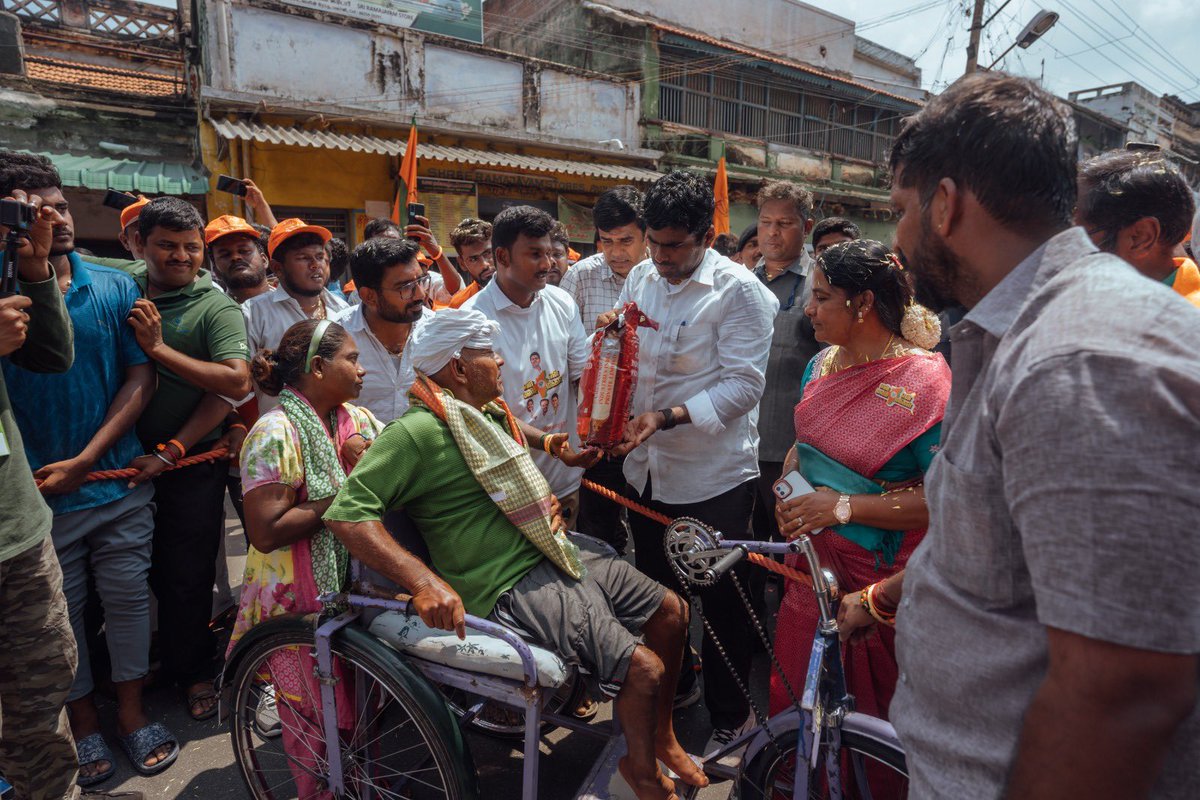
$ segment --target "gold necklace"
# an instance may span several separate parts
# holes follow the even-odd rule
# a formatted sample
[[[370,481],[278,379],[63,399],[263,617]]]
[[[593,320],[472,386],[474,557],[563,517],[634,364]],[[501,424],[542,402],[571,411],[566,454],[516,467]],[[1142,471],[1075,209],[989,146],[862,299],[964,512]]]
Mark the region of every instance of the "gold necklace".
[[[883,349],[878,357],[874,358],[867,357],[865,361],[848,364],[843,363],[841,366],[831,370],[831,372],[841,371],[852,366],[864,365],[878,360],[882,360],[889,351],[894,343],[895,339],[895,335],[890,335],[888,340]],[[843,346],[839,346],[836,355],[838,361],[845,362],[845,353],[850,352]]]
[[[327,318],[327,313],[325,303],[322,296],[318,296],[318,304],[313,314],[313,319],[318,320],[323,320]]]

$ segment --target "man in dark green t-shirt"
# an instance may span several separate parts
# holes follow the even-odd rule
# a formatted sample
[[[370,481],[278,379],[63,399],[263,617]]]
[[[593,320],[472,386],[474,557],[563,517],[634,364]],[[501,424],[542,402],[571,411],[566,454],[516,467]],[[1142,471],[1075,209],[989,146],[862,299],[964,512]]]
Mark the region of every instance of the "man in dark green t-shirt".
[[[669,796],[673,785],[657,767],[660,759],[691,785],[706,785],[708,780],[677,743],[670,714],[687,625],[687,606],[678,596],[637,571],[596,539],[574,536],[585,573],[579,581],[558,568],[498,507],[500,500],[549,492],[525,450],[493,452],[499,439],[470,432],[472,424],[493,425],[520,443],[511,414],[501,414],[494,402],[501,396],[500,358],[492,349],[491,338],[500,327],[475,310],[444,309],[411,335],[408,345],[424,396],[436,409],[417,399],[405,415],[389,424],[350,473],[323,519],[355,558],[411,592],[413,606],[426,624],[464,634],[464,612],[486,617],[515,627],[572,662],[586,664],[605,692],[615,697],[628,748],[618,767],[640,798]],[[385,513],[402,509],[413,519],[429,550],[432,569],[394,540],[382,523]],[[464,458],[457,438],[494,456],[487,480],[508,488],[489,495]],[[473,421],[452,430],[446,420],[460,416]],[[562,517],[554,511],[551,530],[563,531]],[[557,440],[548,449],[563,453]]]
[[[135,240],[147,263],[132,275],[142,292],[128,319],[142,348],[157,365],[158,387],[138,423],[137,433],[147,454],[133,461],[141,471],[132,482],[154,481],[156,510],[150,582],[159,604],[159,638],[164,670],[186,693],[189,712],[194,719],[207,719],[217,712],[211,683],[217,669],[215,637],[209,627],[216,559],[224,526],[224,499],[227,462],[215,460],[164,473],[165,467],[190,451],[205,452],[217,445],[231,404],[223,398],[242,398],[251,390],[243,315],[235,302],[214,287],[210,274],[201,268],[204,262],[203,220],[193,206],[177,197],[160,197],[147,204],[140,212]]]

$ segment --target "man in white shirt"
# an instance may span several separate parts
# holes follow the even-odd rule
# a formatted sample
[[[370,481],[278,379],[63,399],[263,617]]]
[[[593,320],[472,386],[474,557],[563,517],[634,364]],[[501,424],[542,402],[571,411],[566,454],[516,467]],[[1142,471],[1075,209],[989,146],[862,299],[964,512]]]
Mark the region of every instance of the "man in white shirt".
[[[592,332],[599,316],[615,308],[628,273],[646,257],[645,226],[641,213],[642,195],[634,186],[621,185],[604,192],[593,207],[593,218],[600,252],[576,263],[563,277],[560,287],[572,295],[579,308],[585,330]],[[620,518],[621,507],[596,493],[585,490],[580,497],[580,509],[577,530],[607,542],[621,552],[625,550],[627,535]],[[618,492],[624,491],[623,458],[607,457],[586,471],[584,478]]]
[[[332,318],[347,307],[346,303],[326,289],[330,273],[326,244],[333,235],[324,227],[308,224],[296,217],[279,222],[272,230],[268,245],[269,266],[279,281],[278,289],[247,300],[241,307],[246,320],[249,349],[252,355],[262,348],[276,350],[284,333],[295,323],[309,319]],[[276,406],[280,401],[255,388],[260,416]]]
[[[497,273],[491,282],[461,307],[478,311],[500,324],[500,333],[493,339],[496,352],[504,358],[502,373],[505,401],[518,419],[549,433],[568,433],[573,441],[577,420],[574,388],[590,355],[590,347],[575,303],[567,293],[546,283],[551,269],[551,232],[556,221],[545,212],[526,205],[504,209],[493,222],[492,241]],[[562,505],[564,521],[573,526],[578,510],[580,482],[584,470],[568,466],[552,455],[532,448],[534,460]],[[557,409],[551,401],[554,395],[561,396]]]
[[[732,539],[747,538],[758,476],[757,407],[765,386],[765,373],[778,301],[750,271],[709,249],[716,233],[711,223],[715,204],[709,181],[696,175],[678,171],[660,178],[647,192],[642,207],[650,258],[632,269],[617,305],[633,300],[659,327],[639,330],[638,383],[624,441],[614,451],[628,454],[624,470],[633,498],[673,518],[687,515],[708,523]],[[703,598],[703,611],[742,683],[748,685],[754,632],[730,575],[697,594]],[[725,745],[753,721],[746,701],[737,690],[721,655],[706,633],[703,644],[705,698],[714,730],[705,754]],[[664,526],[637,514],[630,514],[637,568],[671,588],[679,585],[664,555]]]
[[[357,404],[368,409],[385,424],[401,416],[409,408],[408,391],[415,378],[410,355],[405,350],[411,336],[433,313],[426,308],[425,302],[430,286],[430,276],[417,260],[418,244],[413,240],[377,237],[358,246],[351,255],[350,267],[362,302],[342,312],[336,319],[353,337],[359,351],[359,363],[366,371]]]

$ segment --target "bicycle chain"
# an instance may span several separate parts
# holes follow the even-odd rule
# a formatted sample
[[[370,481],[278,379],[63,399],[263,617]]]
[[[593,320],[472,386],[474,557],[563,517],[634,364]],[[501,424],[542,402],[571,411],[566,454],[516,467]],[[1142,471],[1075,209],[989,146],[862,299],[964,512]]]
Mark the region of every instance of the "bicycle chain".
[[[708,636],[711,640],[739,691],[747,702],[755,718],[756,723],[766,734],[780,756],[784,753],[784,748],[780,741],[767,724],[767,718],[762,713],[746,685],[737,673],[726,650],[702,611],[698,596],[684,579],[679,581],[688,597],[690,603]],[[744,606],[755,629],[766,646],[774,668],[778,672],[793,705],[802,712],[802,706],[775,655],[765,629],[753,609],[736,575],[731,571],[726,576],[733,584]]]

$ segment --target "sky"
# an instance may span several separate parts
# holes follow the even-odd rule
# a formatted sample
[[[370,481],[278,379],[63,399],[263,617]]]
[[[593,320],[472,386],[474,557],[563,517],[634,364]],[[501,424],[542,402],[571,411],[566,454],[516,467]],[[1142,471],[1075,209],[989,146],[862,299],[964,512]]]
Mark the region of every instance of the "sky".
[[[1068,92],[1134,80],[1157,94],[1174,94],[1189,102],[1200,101],[1200,13],[1194,0],[1010,0],[984,30],[979,61],[988,66],[1014,39],[1040,8],[1059,12],[1061,20],[1027,51],[1015,47],[999,66],[1013,73],[1043,79],[1048,89],[1065,97]],[[855,21],[858,35],[918,60],[924,87],[937,93],[964,72],[972,0],[803,0],[809,4]],[[1004,0],[988,0],[985,18],[1002,5]],[[762,0],[731,0],[731,10],[741,3],[748,9]],[[174,6],[176,0],[145,0],[155,5]]]
[[[1174,94],[1189,102],[1200,101],[1200,6],[1193,0],[1011,0],[984,30],[979,61],[985,67],[1004,51],[1041,8],[1060,13],[1060,22],[1026,51],[1016,47],[997,68],[1043,80],[1046,87],[1061,97],[1078,90],[1135,80],[1156,94]],[[963,73],[973,0],[803,0],[809,4],[856,21],[857,34],[917,60],[925,88],[938,92]],[[1003,0],[988,0],[985,18],[1001,6]]]

